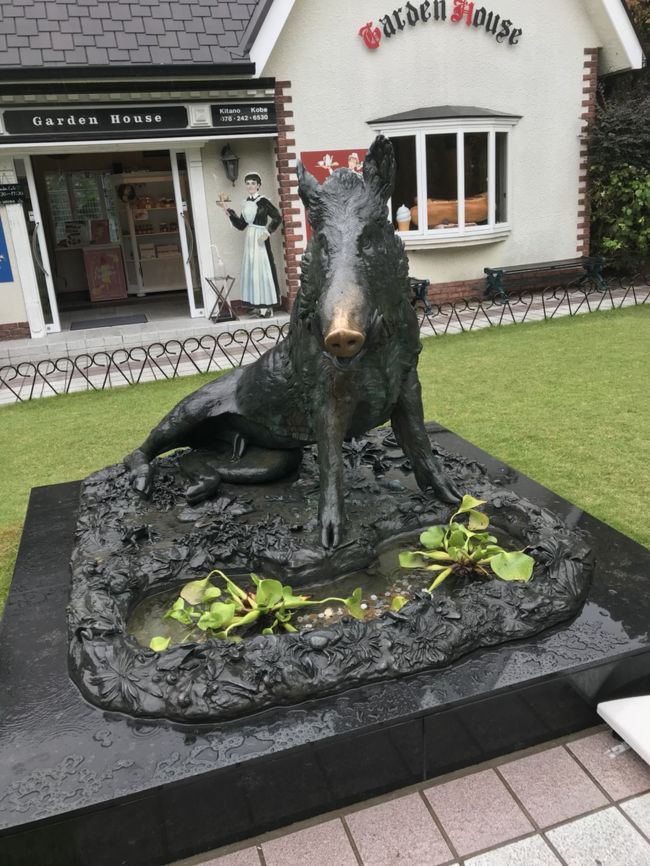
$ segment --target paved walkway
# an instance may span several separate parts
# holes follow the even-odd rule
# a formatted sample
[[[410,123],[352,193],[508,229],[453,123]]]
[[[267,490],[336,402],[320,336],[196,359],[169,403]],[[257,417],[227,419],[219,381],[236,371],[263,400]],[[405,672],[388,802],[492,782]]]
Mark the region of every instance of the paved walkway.
[[[277,342],[281,329],[288,321],[288,315],[282,312],[270,319],[241,318],[237,321],[215,324],[199,319],[177,316],[171,308],[167,314],[145,324],[83,331],[63,331],[41,340],[19,340],[0,343],[0,404],[64,393],[123,386],[135,383],[215,371],[249,363]],[[534,294],[527,293],[505,305],[477,302],[443,305],[428,316],[421,315],[421,335],[429,336],[546,319],[650,303],[650,287],[645,284],[631,287],[611,288],[604,292],[573,290],[548,290]]]
[[[597,728],[558,740],[370,801],[200,856],[181,861],[176,866],[382,866],[650,866],[650,768],[605,728]]]

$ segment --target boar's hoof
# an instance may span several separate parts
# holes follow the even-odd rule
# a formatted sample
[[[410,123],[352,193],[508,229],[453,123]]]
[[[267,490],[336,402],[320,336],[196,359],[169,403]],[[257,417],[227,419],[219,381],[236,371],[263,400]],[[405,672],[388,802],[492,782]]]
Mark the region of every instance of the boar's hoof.
[[[142,451],[137,449],[125,457],[123,462],[130,471],[130,484],[135,491],[145,498],[149,498],[152,492],[154,471],[153,468]]]
[[[459,503],[462,498],[462,494],[451,479],[444,471],[440,460],[431,453],[424,461],[417,460],[413,461],[414,472],[417,483],[421,490],[431,489],[436,497],[442,501],[451,504]]]
[[[460,502],[462,498],[462,494],[453,482],[443,474],[436,477],[431,485],[437,497],[444,502],[451,504],[456,504]]]
[[[217,491],[221,482],[221,476],[215,471],[213,475],[201,477],[195,484],[188,486],[185,492],[186,498],[189,505],[195,505],[213,496]]]
[[[358,354],[364,344],[365,338],[364,334],[359,331],[341,328],[327,334],[324,341],[327,351],[335,357],[340,358],[351,358]]]
[[[321,544],[326,549],[338,547],[341,541],[342,535],[342,528],[341,521],[337,519],[329,519],[321,518]]]

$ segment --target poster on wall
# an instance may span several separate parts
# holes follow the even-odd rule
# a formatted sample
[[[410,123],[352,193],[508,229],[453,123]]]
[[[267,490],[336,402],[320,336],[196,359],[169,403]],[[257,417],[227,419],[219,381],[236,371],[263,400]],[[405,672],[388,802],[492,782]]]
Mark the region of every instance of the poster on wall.
[[[363,169],[363,162],[368,148],[358,148],[354,148],[324,151],[326,150],[301,152],[300,159],[305,167],[316,179],[319,183],[323,183],[334,171],[340,168],[346,168],[361,174]],[[307,241],[311,238],[311,227],[307,220]]]
[[[90,243],[99,245],[102,244],[110,244],[110,227],[108,219],[90,219]]]
[[[127,290],[121,248],[117,246],[109,249],[84,249],[84,261],[90,296],[92,301],[100,301],[127,298]]]
[[[2,226],[0,223],[0,282],[13,282],[13,276],[4,231]]]

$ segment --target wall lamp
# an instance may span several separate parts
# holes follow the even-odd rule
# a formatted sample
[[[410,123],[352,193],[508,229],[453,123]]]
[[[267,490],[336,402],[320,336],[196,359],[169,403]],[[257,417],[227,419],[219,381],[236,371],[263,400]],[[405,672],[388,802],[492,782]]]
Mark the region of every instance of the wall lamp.
[[[227,144],[222,148],[221,155],[221,159],[227,179],[235,186],[235,183],[238,177],[239,171],[239,158],[232,150],[229,144]]]

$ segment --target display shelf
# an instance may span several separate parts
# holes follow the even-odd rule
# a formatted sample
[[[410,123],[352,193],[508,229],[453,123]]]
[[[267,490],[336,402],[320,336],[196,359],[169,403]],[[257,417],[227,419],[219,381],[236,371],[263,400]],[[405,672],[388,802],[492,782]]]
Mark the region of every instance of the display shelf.
[[[136,237],[139,239],[143,237],[177,236],[179,236],[179,231],[174,231],[172,232],[158,232],[136,233]]]
[[[136,195],[131,201],[121,202],[119,211],[121,238],[126,260],[132,262],[128,275],[136,280],[130,282],[129,291],[141,295],[186,288],[182,252],[160,257],[143,258],[142,247],[146,244],[158,246],[168,241],[170,245],[178,247],[181,233],[171,172],[144,173],[114,175],[115,184],[132,184]],[[173,213],[177,218],[173,220],[174,230],[159,231],[160,227],[170,222]],[[153,230],[138,232],[137,227],[145,222]],[[136,214],[143,217],[147,219],[135,219]],[[159,262],[164,262],[166,266],[160,266]]]
[[[177,254],[164,256],[152,258],[141,258],[141,264],[147,264],[152,262],[169,261],[175,261],[183,258],[180,252]]]

